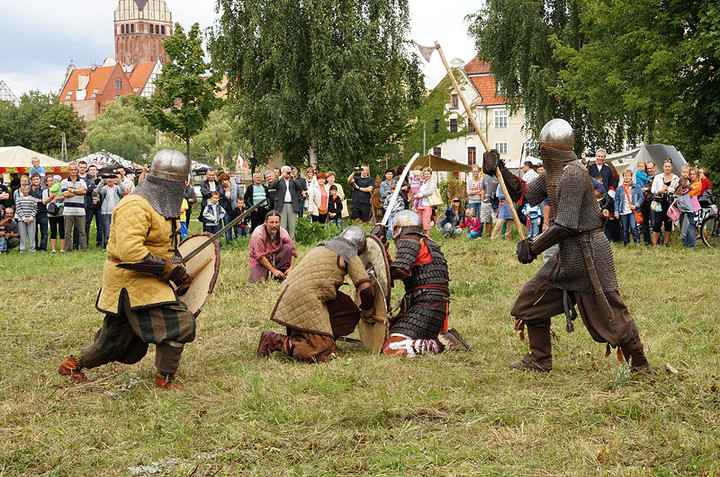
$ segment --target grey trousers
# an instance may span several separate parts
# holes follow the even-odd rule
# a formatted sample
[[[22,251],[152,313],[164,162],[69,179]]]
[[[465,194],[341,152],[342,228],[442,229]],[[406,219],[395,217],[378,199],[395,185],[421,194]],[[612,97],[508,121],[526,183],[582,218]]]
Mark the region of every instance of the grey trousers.
[[[88,247],[87,242],[87,237],[85,229],[85,223],[86,219],[84,214],[81,216],[64,216],[65,236],[65,252],[71,252],[73,248],[73,224],[79,234],[79,251],[87,251]]]
[[[20,236],[19,249],[20,252],[26,252],[28,248],[26,241],[29,242],[29,247],[29,252],[36,252],[36,233],[37,229],[36,220],[34,220],[29,224],[28,224],[21,220],[18,220],[18,227]]]
[[[295,239],[295,231],[296,223],[298,216],[293,207],[293,203],[285,203],[280,213],[281,220],[280,224],[282,228],[286,229],[290,237],[293,242]]]

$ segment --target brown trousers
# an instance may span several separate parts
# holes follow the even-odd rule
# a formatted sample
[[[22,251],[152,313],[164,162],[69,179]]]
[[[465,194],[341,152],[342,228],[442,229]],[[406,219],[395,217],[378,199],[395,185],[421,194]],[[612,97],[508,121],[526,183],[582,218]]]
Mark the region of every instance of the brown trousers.
[[[593,339],[600,343],[608,343],[613,347],[620,346],[629,343],[639,336],[636,325],[619,293],[616,291],[604,293],[613,313],[612,321],[605,315],[594,294],[572,292],[577,302],[578,310],[585,326]],[[551,287],[546,284],[536,290],[542,281],[535,277],[525,284],[518,297],[511,312],[512,316],[523,321],[529,326],[550,329],[551,317],[565,313],[562,300],[563,290]]]
[[[335,357],[337,348],[335,340],[339,337],[351,334],[355,329],[360,319],[360,311],[350,296],[338,291],[336,299],[326,303],[329,312],[332,329],[334,337],[287,327],[287,333],[293,346],[292,357],[307,362],[325,362]]]
[[[192,313],[181,303],[151,307],[137,310],[131,310],[128,296],[123,292],[118,315],[106,314],[103,324],[96,334],[92,343],[81,350],[80,355],[81,364],[85,368],[92,368],[115,361],[127,364],[136,363],[146,355],[149,342],[156,345],[155,367],[163,374],[175,374],[179,365],[184,343],[193,341],[195,334],[195,319]]]

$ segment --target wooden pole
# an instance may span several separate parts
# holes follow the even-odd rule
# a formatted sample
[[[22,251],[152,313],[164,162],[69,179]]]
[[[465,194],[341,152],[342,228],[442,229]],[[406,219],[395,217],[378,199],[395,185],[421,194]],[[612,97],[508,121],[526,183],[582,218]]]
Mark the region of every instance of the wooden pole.
[[[435,46],[438,51],[444,65],[455,89],[473,126],[486,151],[491,150],[481,131],[474,114],[468,104],[452,72],[451,68],[446,59],[439,43],[435,41]],[[496,177],[508,204],[515,223],[517,227],[519,235],[522,241],[526,238],[519,217],[512,201],[501,173],[495,173]]]

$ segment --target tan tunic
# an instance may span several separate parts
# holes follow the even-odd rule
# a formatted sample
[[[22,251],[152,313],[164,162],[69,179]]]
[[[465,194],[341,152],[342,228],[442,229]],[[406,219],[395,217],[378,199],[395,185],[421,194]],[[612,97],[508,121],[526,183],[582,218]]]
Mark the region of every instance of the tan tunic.
[[[174,254],[171,237],[172,233],[171,222],[154,210],[147,200],[138,195],[129,195],[122,199],[114,211],[107,248],[108,259],[104,262],[103,285],[96,304],[97,309],[106,313],[117,314],[119,310],[119,300],[122,289],[127,291],[132,309],[178,302],[174,291],[170,285],[153,274],[119,268],[112,259],[124,262],[139,262],[150,253],[157,258],[170,259]]]
[[[306,256],[292,271],[286,280],[284,287],[271,315],[270,319],[278,323],[298,330],[333,336],[331,324],[326,302],[337,298],[337,290],[342,284],[347,273],[356,287],[365,281],[369,281],[369,277],[359,257],[354,257],[345,269],[339,266],[339,255],[326,247],[318,246],[311,250]]]

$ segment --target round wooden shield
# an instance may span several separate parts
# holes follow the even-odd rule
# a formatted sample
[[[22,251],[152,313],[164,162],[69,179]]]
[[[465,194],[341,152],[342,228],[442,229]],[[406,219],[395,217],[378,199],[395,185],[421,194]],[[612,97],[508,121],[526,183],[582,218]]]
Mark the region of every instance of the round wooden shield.
[[[374,306],[369,310],[363,310],[358,325],[359,334],[365,348],[373,353],[380,353],[387,336],[388,324],[388,307],[391,292],[389,263],[382,242],[375,235],[367,235],[365,250],[359,255],[369,275],[377,280],[378,286],[378,291],[375,296]],[[356,304],[360,303],[359,292],[356,296]]]
[[[206,247],[184,265],[191,280],[188,290],[178,297],[197,318],[208,297],[212,293],[218,276],[220,264],[220,244],[216,241]],[[178,248],[182,256],[187,255],[208,240],[212,235],[206,232],[192,235],[181,242]]]

